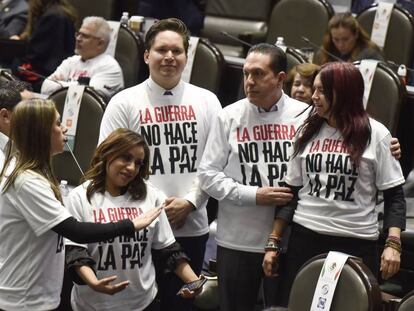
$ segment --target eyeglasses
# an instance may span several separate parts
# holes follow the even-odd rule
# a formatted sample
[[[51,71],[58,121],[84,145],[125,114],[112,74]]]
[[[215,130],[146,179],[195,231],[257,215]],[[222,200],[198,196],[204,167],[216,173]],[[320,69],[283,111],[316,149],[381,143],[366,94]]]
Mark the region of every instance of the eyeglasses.
[[[101,39],[98,37],[90,34],[86,34],[82,32],[79,31],[75,33],[75,38],[79,37],[78,36],[83,39],[86,39],[87,40],[92,38],[97,39]]]

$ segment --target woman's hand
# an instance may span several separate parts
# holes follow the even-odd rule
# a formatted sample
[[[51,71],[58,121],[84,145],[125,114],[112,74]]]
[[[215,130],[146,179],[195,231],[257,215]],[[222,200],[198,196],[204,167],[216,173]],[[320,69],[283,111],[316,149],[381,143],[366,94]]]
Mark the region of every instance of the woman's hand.
[[[393,276],[393,275],[399,271],[401,258],[400,257],[401,254],[396,250],[390,247],[386,247],[383,252],[381,256],[381,268],[380,266],[381,275],[384,280],[388,279]]]
[[[136,231],[137,231],[146,227],[152,223],[160,214],[162,210],[162,207],[156,207],[158,208],[153,208],[148,211],[147,212],[132,220],[133,223]]]
[[[275,276],[277,276],[278,264],[278,259],[279,253],[275,251],[266,251],[263,261],[262,267],[263,267],[264,274],[268,277]]]
[[[123,290],[129,285],[129,281],[125,281],[115,284],[109,284],[117,278],[117,276],[109,276],[111,277],[104,278],[96,281],[89,285],[91,288],[97,292],[104,293],[104,294],[113,295]]]
[[[196,296],[202,292],[203,286],[202,284],[199,288],[198,286],[195,290],[189,290],[189,289],[185,287],[180,289],[179,293],[177,294],[184,298],[192,298]],[[195,282],[199,280],[204,280],[205,278],[205,277],[202,273],[198,279],[191,282]]]

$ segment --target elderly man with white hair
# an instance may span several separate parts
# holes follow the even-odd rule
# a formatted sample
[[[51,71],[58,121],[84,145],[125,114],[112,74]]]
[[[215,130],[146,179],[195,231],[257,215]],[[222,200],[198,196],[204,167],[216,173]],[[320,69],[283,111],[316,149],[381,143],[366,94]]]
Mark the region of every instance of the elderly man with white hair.
[[[52,75],[51,75],[44,81],[40,93],[48,95],[62,87],[80,83],[82,78],[90,79],[88,84],[107,100],[113,95],[124,87],[122,71],[117,61],[111,56],[105,53],[110,40],[111,29],[106,20],[100,17],[90,16],[84,19],[81,27],[76,34],[76,38],[75,55],[65,59]]]

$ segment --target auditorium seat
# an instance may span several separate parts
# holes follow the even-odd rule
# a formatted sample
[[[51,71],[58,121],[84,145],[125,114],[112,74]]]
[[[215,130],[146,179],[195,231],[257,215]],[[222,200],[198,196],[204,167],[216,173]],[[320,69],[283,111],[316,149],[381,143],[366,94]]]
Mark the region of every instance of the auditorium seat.
[[[394,137],[396,137],[401,108],[405,101],[406,95],[406,91],[399,78],[391,68],[385,63],[379,62],[376,69],[373,80],[367,106],[367,111],[369,115],[386,126]],[[354,63],[358,67],[360,63],[359,61]],[[405,149],[403,145],[401,149]]]
[[[414,20],[412,15],[408,11],[397,5],[395,5],[393,9],[388,28],[385,43],[383,50],[386,59],[394,62],[398,64],[404,64],[407,66],[411,67],[414,59]],[[357,19],[360,24],[368,33],[370,35],[372,31],[373,23],[377,10],[378,4],[374,4],[361,12],[357,17]]]
[[[268,30],[266,42],[271,43],[275,43],[278,36],[284,37],[285,44],[292,47],[299,48],[308,46],[301,38],[303,36],[309,39],[310,41],[319,46],[322,44],[323,37],[327,29],[328,23],[334,12],[330,3],[325,0],[280,0],[273,8],[268,24]]]
[[[105,104],[104,100],[92,89],[87,87],[82,97],[76,134],[75,144],[73,150],[74,154],[78,161],[83,171],[89,168],[91,159],[98,143],[100,124],[103,116]],[[69,151],[63,153],[53,157],[53,169],[58,180],[67,180],[69,185],[75,186],[79,184],[79,181],[82,175]],[[50,98],[56,103],[56,107],[61,116],[63,113],[64,105],[68,88],[62,88],[50,95]]]
[[[224,31],[236,37],[241,35],[252,34],[260,38],[258,40],[263,42],[265,38],[267,30],[267,21],[275,0],[260,0],[254,1],[232,0],[208,0],[206,7],[206,15],[204,21],[204,27],[200,35],[207,38],[216,45],[221,50],[223,54],[236,57],[240,57],[244,56],[244,48],[239,42],[225,36],[220,32]]]
[[[215,45],[211,43],[208,39],[200,38],[196,51],[194,58],[194,61],[191,74],[190,83],[203,88],[207,89],[216,94],[219,94],[225,63],[224,58],[222,54]]]
[[[397,307],[396,311],[413,311],[414,309],[414,291],[411,291],[403,297],[403,298],[397,306]]]
[[[137,36],[130,28],[124,25],[120,25],[117,41],[115,49],[115,58],[118,62],[121,67],[123,72],[125,88],[133,86],[141,82],[147,78],[146,71],[146,65],[143,58],[144,50],[144,43],[142,38]]]
[[[338,281],[330,310],[341,311],[378,311],[382,310],[380,289],[377,281],[373,274],[359,258],[349,257],[343,269]],[[289,311],[309,311],[318,279],[327,254],[323,254],[314,257],[304,264],[298,273],[295,279],[290,293],[289,306]]]

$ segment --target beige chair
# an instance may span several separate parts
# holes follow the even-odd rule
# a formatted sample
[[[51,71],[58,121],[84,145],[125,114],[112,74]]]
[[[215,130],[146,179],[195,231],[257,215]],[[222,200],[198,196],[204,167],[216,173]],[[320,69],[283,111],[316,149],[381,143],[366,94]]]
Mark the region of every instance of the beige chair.
[[[398,305],[396,311],[413,311],[414,309],[414,291],[411,291],[403,297],[403,298]]]
[[[89,1],[81,0],[69,0],[69,3],[74,6],[77,11],[80,24],[84,17],[91,16],[100,16],[108,20],[114,19],[119,21],[120,16],[113,16],[117,13],[116,6],[116,0],[87,0]]]
[[[362,262],[359,258],[349,257],[346,263],[339,278],[331,306],[331,310],[340,311],[378,311],[382,310],[380,289],[377,281],[372,273]],[[327,254],[323,254],[314,257],[304,264],[298,273],[295,279],[290,293],[289,304],[289,310],[294,311],[309,311],[320,272],[325,260]]]
[[[285,45],[297,48],[304,47],[307,45],[301,40],[302,36],[306,37],[312,42],[317,45],[321,45],[325,33],[330,19],[334,13],[332,6],[325,0],[280,0],[273,8],[268,24],[268,30],[266,42],[271,43],[275,43],[278,36],[284,37]]]
[[[218,95],[221,83],[221,78],[223,74],[225,63],[222,53],[218,50],[216,46],[211,43],[208,39],[200,38],[196,51],[193,65],[191,74],[190,83],[203,88],[207,89]]]
[[[259,0],[255,1],[235,0],[208,0],[206,7],[206,15],[204,21],[204,27],[202,30],[202,37],[206,37],[218,47],[224,55],[229,56],[240,57],[244,56],[245,50],[241,44],[235,40],[225,36],[221,33],[224,31],[236,37],[241,35],[254,33],[256,37],[261,37],[264,42],[267,30],[267,21],[275,0]]]
[[[0,81],[14,81],[18,79],[7,70],[3,70],[5,69],[1,70],[0,71]]]
[[[83,171],[89,168],[91,158],[96,148],[98,142],[100,125],[104,112],[105,102],[97,93],[90,88],[85,88],[81,103],[74,147],[73,152]],[[78,185],[82,175],[69,151],[63,153],[53,157],[53,169],[58,180],[67,180],[69,184],[74,186]],[[51,94],[49,98],[55,102],[58,111],[62,115],[67,92],[68,88],[63,88]]]
[[[125,88],[127,88],[135,85],[142,81],[146,78],[145,74],[146,66],[143,59],[144,48],[144,44],[143,40],[139,37],[128,27],[124,25],[120,25],[118,37],[115,49],[115,58],[118,62],[121,67],[123,72]]]
[[[414,55],[414,20],[412,15],[407,11],[399,6],[395,5],[390,20],[384,47],[383,51],[386,59],[394,62],[398,64],[404,64],[410,67],[412,66]],[[362,11],[357,17],[357,19],[361,26],[371,35],[374,20],[378,5],[379,4],[375,4],[370,7]]]
[[[379,62],[373,80],[367,106],[367,111],[369,115],[386,126],[394,137],[396,136],[400,114],[400,110],[405,102],[406,94],[405,88],[403,87],[399,78],[387,64]],[[360,62],[355,62],[355,66],[359,66]]]

